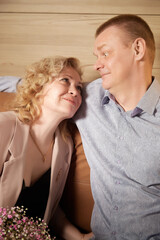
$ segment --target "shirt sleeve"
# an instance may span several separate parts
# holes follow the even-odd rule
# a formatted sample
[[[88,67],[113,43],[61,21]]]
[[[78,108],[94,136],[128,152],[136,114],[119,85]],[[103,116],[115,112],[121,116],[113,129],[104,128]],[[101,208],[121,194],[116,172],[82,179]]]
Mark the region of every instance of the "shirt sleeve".
[[[0,76],[0,92],[16,92],[16,87],[18,83],[19,83],[21,79],[20,77],[10,76]]]

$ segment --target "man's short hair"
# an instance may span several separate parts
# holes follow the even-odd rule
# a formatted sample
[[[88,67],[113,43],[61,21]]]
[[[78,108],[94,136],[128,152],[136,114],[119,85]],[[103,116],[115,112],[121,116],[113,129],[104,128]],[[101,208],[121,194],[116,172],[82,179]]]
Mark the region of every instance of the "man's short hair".
[[[155,56],[155,42],[153,34],[148,24],[140,17],[136,15],[130,14],[123,14],[114,17],[105,22],[97,28],[95,36],[96,37],[106,29],[113,26],[120,27],[120,29],[125,31],[128,35],[130,39],[134,41],[134,40],[138,38],[142,38],[145,40],[147,48],[148,48],[152,64],[153,64]]]

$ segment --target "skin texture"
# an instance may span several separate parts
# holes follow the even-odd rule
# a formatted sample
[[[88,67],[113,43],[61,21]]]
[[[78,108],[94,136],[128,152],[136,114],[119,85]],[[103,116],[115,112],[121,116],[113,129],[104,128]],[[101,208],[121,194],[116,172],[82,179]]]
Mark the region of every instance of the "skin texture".
[[[47,152],[48,148],[52,140],[54,132],[60,123],[65,119],[71,118],[75,113],[78,109],[80,105],[82,100],[81,91],[81,85],[82,87],[81,79],[78,73],[72,68],[65,68],[56,79],[55,77],[52,82],[46,85],[43,92],[44,96],[43,101],[41,108],[42,109],[40,117],[32,124],[31,128],[31,132],[33,137],[43,153]]]
[[[72,68],[66,68],[60,73],[59,77],[54,79],[52,83],[47,85],[44,90],[44,102],[42,108],[43,109],[52,110],[50,111],[54,112],[54,116],[61,117],[62,119],[60,120],[73,117],[73,116],[78,109],[81,104],[82,99],[81,96],[81,90],[82,86],[80,77],[78,73]]]
[[[118,103],[122,106],[125,111],[128,111],[134,109],[139,101],[145,93],[151,83],[151,78],[152,66],[151,66],[148,53],[144,39],[140,38],[134,39],[136,40],[131,40],[125,31],[116,26],[112,26],[107,28],[96,37],[95,41],[94,50],[94,54],[97,58],[94,68],[98,71],[102,78],[102,85],[104,89],[108,90],[114,97]]]
[[[95,64],[95,69],[98,70],[103,80],[103,87],[108,90],[112,93],[115,93],[121,89],[126,85],[128,85],[128,81],[130,77],[134,62],[134,53],[131,42],[128,46],[125,42],[126,36],[121,30],[116,27],[109,27],[109,28],[105,30],[97,37],[95,41],[94,53],[97,57],[97,60]]]

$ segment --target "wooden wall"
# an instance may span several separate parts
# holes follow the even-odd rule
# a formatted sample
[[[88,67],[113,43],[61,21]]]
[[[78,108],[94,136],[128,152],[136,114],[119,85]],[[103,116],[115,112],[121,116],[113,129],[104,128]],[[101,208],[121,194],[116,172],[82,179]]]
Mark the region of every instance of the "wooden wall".
[[[123,13],[130,13],[137,14],[145,19],[149,24],[155,36],[157,50],[153,73],[155,75],[160,79],[160,0],[0,0],[0,76],[5,75],[23,76],[25,66],[43,57],[54,55],[74,56],[79,58],[81,61],[85,71],[84,78],[86,80],[92,80],[99,76],[97,74],[93,69],[93,64],[95,60],[93,53],[94,34],[97,27],[105,21],[115,15]]]

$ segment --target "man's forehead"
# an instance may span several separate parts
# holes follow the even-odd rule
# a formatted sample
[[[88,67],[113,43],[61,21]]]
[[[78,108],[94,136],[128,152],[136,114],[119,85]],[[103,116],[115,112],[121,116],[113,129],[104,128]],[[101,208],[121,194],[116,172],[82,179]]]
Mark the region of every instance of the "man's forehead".
[[[112,26],[110,26],[106,28],[96,37],[95,41],[99,41],[97,40],[102,39],[108,37],[116,36],[117,34],[121,36],[127,35],[126,34],[126,30],[120,26],[114,25]]]
[[[111,26],[105,29],[96,37],[94,45],[94,51],[97,50],[99,50],[103,48],[104,47],[106,47],[116,39],[118,39],[118,41],[122,41],[123,42],[126,38],[127,36],[126,31],[125,31],[119,27],[117,26]]]
[[[102,48],[107,47],[110,41],[112,41],[112,37],[111,39],[110,36],[107,32],[108,31],[104,31],[98,35],[95,40],[94,47],[94,52],[97,51],[101,50]]]

